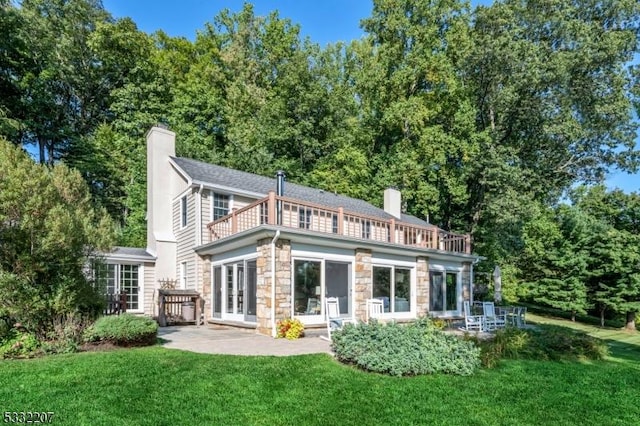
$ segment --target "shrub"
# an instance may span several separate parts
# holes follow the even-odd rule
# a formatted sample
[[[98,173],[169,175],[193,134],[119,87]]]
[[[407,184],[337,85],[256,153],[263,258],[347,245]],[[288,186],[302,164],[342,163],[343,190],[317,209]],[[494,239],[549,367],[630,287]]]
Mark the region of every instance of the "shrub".
[[[41,353],[40,342],[34,334],[26,331],[21,331],[14,328],[5,336],[4,340],[0,341],[0,358],[28,358],[36,356]]]
[[[348,324],[343,328],[332,333],[332,347],[339,361],[356,365],[366,370],[398,376],[441,373],[465,375],[471,375],[480,365],[480,350],[471,342],[461,340],[452,335],[445,334],[437,329],[428,318],[423,318],[406,325],[377,323],[374,319],[367,324],[361,323],[356,325]]]
[[[42,342],[42,347],[45,353],[65,353],[76,352],[80,346],[85,340],[85,331],[92,325],[92,321],[89,316],[75,315],[61,315],[54,320],[51,329],[46,336],[46,340]]]
[[[285,338],[289,340],[293,340],[303,336],[304,332],[304,326],[299,319],[285,319],[277,322],[277,338]]]
[[[582,332],[576,331],[562,327],[552,326],[542,326],[536,330],[528,330],[509,328],[497,331],[494,340],[478,341],[474,337],[468,340],[475,340],[482,350],[481,358],[483,366],[491,368],[502,358],[517,359],[552,360],[565,360],[569,361],[581,359],[599,360],[604,358],[609,354],[605,343]]]
[[[137,346],[155,344],[157,337],[157,333],[158,327],[156,322],[150,318],[125,313],[118,316],[107,316],[99,318],[93,326],[89,327],[85,333],[86,340],[94,342],[97,341],[109,342],[121,346]]]

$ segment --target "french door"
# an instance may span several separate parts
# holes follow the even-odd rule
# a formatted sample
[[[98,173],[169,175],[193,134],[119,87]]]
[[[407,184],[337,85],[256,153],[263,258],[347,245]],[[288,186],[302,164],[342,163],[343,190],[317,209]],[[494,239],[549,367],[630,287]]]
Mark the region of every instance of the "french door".
[[[430,271],[430,311],[445,314],[455,314],[460,311],[459,302],[461,299],[459,280],[459,275],[457,272],[443,271]]]
[[[127,306],[127,310],[135,311],[140,309],[140,287],[139,282],[140,280],[139,265],[129,264],[106,264],[106,292],[110,295],[114,295],[126,293]]]
[[[214,272],[213,295],[214,317],[220,316],[224,319],[239,321],[256,322],[256,307],[257,273],[255,260],[249,260],[225,264],[223,268],[219,267],[214,267]]]

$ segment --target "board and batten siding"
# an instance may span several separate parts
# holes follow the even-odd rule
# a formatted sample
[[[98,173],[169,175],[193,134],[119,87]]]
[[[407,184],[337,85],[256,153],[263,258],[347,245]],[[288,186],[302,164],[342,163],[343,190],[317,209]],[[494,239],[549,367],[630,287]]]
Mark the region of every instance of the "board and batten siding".
[[[196,235],[196,203],[195,199],[196,195],[193,189],[186,194],[187,200],[187,223],[185,227],[181,227],[181,202],[182,196],[173,201],[173,221],[174,233],[177,245],[176,250],[176,284],[177,288],[181,288],[181,266],[183,262],[187,262],[187,269],[186,273],[187,289],[195,288],[196,284],[196,255],[194,251],[195,244],[194,243]]]

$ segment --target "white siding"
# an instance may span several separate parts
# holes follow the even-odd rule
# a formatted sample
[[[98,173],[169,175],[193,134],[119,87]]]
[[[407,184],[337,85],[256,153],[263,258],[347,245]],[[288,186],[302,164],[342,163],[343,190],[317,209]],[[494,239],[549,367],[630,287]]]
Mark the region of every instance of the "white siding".
[[[195,263],[196,255],[194,251],[194,246],[196,227],[196,211],[195,192],[193,190],[187,193],[187,226],[181,227],[181,198],[176,199],[173,204],[173,215],[174,233],[177,243],[176,270],[179,276],[175,277],[179,281],[180,267],[182,262],[187,262],[187,288],[195,288],[196,280],[196,270]]]

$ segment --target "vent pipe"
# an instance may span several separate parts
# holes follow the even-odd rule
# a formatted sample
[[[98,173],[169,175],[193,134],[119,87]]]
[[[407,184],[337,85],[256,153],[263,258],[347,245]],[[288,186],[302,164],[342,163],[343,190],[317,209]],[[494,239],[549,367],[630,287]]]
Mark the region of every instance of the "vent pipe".
[[[284,194],[284,183],[286,176],[283,170],[278,170],[276,174],[276,195],[281,198]],[[278,200],[276,204],[277,214],[277,225],[282,225],[282,201]]]

